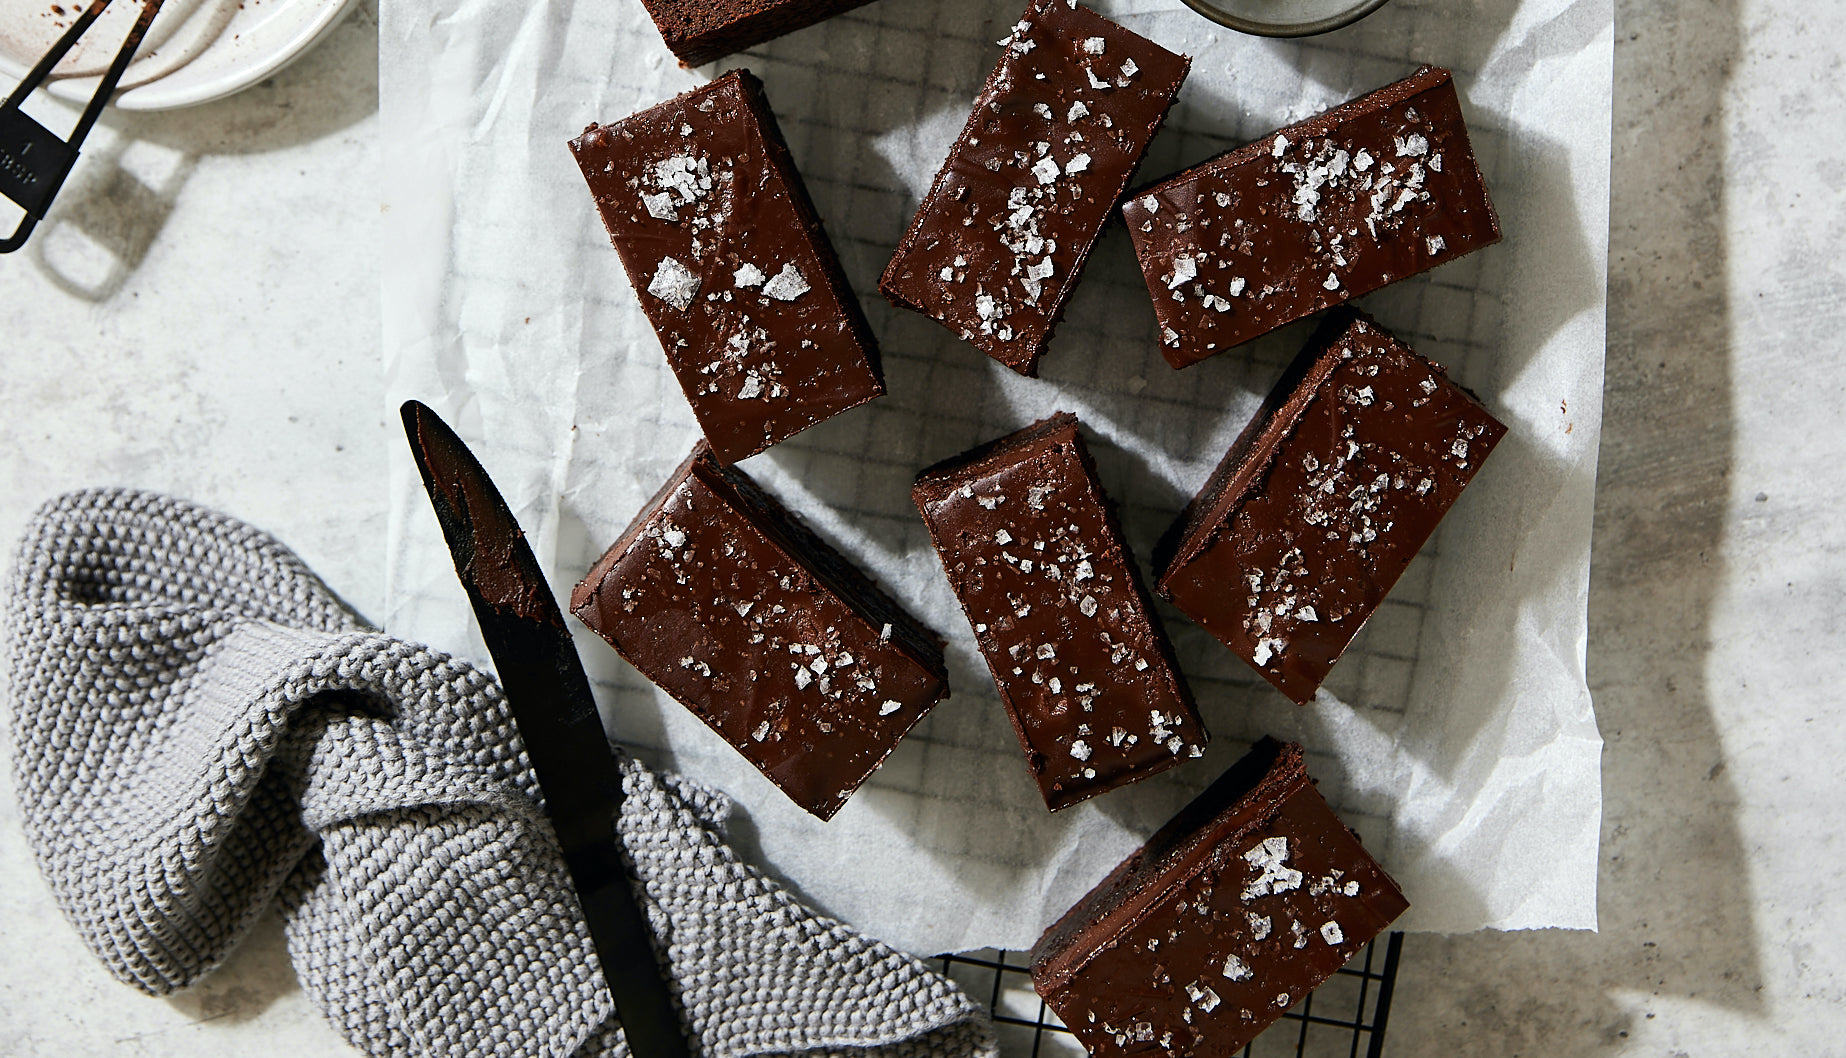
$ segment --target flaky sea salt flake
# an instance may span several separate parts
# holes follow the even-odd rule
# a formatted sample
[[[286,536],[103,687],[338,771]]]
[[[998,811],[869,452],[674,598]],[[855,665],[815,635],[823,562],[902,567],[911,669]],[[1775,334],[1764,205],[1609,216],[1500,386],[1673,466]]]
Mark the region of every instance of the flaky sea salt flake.
[[[1259,915],[1254,912],[1246,912],[1246,918],[1252,930],[1252,938],[1256,941],[1261,941],[1267,938],[1271,931],[1271,919],[1267,916]]]
[[[1243,859],[1259,872],[1258,876],[1243,889],[1242,898],[1246,902],[1260,896],[1283,893],[1299,887],[1303,879],[1302,873],[1287,866],[1288,852],[1288,839],[1284,836],[1268,837],[1242,854]]]
[[[1180,255],[1173,258],[1173,272],[1165,281],[1168,290],[1176,289],[1197,277],[1197,266],[1196,261],[1191,255]]]
[[[1222,1001],[1214,990],[1201,982],[1195,982],[1186,987],[1187,994],[1192,1003],[1197,1006],[1204,1012],[1209,1013]]]
[[[809,291],[811,287],[800,271],[790,261],[776,275],[764,284],[763,293],[772,298],[783,301],[794,301]]]
[[[690,307],[700,286],[700,279],[675,258],[669,256],[663,258],[647,288],[648,293],[682,311]]]
[[[641,197],[646,212],[653,218],[677,223],[679,213],[674,209],[672,196],[664,191],[656,194],[643,193]]]

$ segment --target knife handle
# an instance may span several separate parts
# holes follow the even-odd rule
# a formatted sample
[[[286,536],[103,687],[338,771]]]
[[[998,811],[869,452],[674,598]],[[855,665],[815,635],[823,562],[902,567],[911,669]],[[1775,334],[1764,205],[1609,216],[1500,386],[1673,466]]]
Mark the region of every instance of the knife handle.
[[[667,977],[653,946],[651,933],[613,837],[602,842],[581,844],[566,851],[566,859],[616,1011],[634,1058],[690,1058],[690,1052],[666,983]]]

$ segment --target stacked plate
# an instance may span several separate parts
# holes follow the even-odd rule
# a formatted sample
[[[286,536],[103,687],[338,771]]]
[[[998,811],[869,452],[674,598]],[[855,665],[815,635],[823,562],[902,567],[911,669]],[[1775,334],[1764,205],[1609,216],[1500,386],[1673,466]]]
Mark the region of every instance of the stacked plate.
[[[227,96],[269,77],[310,48],[336,26],[354,0],[166,0],[120,83],[115,105],[130,110],[164,110],[195,105]],[[0,0],[0,73],[15,82],[50,48],[85,6],[80,0]],[[77,103],[88,101],[140,10],[137,0],[115,0],[53,72],[46,88],[55,96]]]

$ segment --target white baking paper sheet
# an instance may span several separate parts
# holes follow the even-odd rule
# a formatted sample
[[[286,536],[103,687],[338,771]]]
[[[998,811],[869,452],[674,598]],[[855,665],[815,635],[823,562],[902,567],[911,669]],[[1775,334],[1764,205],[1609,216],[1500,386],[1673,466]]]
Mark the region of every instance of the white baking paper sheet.
[[[1476,149],[1507,235],[1501,244],[1363,299],[1362,306],[1481,395],[1511,430],[1428,548],[1342,661],[1318,704],[1297,709],[1176,611],[1162,611],[1215,742],[1204,758],[1054,816],[1046,813],[907,491],[917,469],[1063,408],[1079,413],[1134,550],[1143,557],[1224,451],[1308,331],[1300,324],[1179,373],[1160,359],[1150,301],[1119,223],[1100,241],[1037,380],[1020,379],[923,317],[884,304],[875,281],[960,126],[1023,0],[883,0],[698,71],[678,69],[636,0],[387,0],[382,6],[386,352],[391,398],[428,401],[470,441],[530,534],[561,599],[692,445],[697,429],[601,226],[565,142],[591,122],[615,120],[741,64],[758,74],[882,347],[890,395],[788,440],[744,467],[948,639],[952,696],[915,730],[830,824],[808,817],[698,722],[585,632],[579,642],[612,731],[648,759],[723,788],[740,804],[736,843],[819,907],[912,952],[1024,946],[1261,733],[1304,741],[1322,790],[1398,880],[1413,905],[1400,926],[1423,931],[1595,926],[1600,744],[1584,674],[1588,564],[1603,371],[1612,37],[1609,0],[1399,0],[1350,29],[1301,41],[1255,40],[1214,26],[1175,2],[1099,2],[1101,11],[1194,60],[1193,73],[1140,173],[1150,180],[1435,63],[1455,70]],[[442,541],[406,457],[394,472],[388,624],[392,632],[484,659]]]

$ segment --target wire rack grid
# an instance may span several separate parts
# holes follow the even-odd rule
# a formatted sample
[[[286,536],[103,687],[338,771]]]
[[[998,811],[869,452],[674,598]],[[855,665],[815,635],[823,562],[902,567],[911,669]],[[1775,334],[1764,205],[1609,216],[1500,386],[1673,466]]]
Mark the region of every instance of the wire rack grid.
[[[1336,1056],[1381,1058],[1403,941],[1402,932],[1375,939],[1241,1051],[1242,1058],[1332,1058]],[[1084,1058],[1084,1048],[1032,988],[1028,955],[1024,953],[984,949],[936,957],[940,968],[977,1000],[988,1004],[1005,1058]]]

